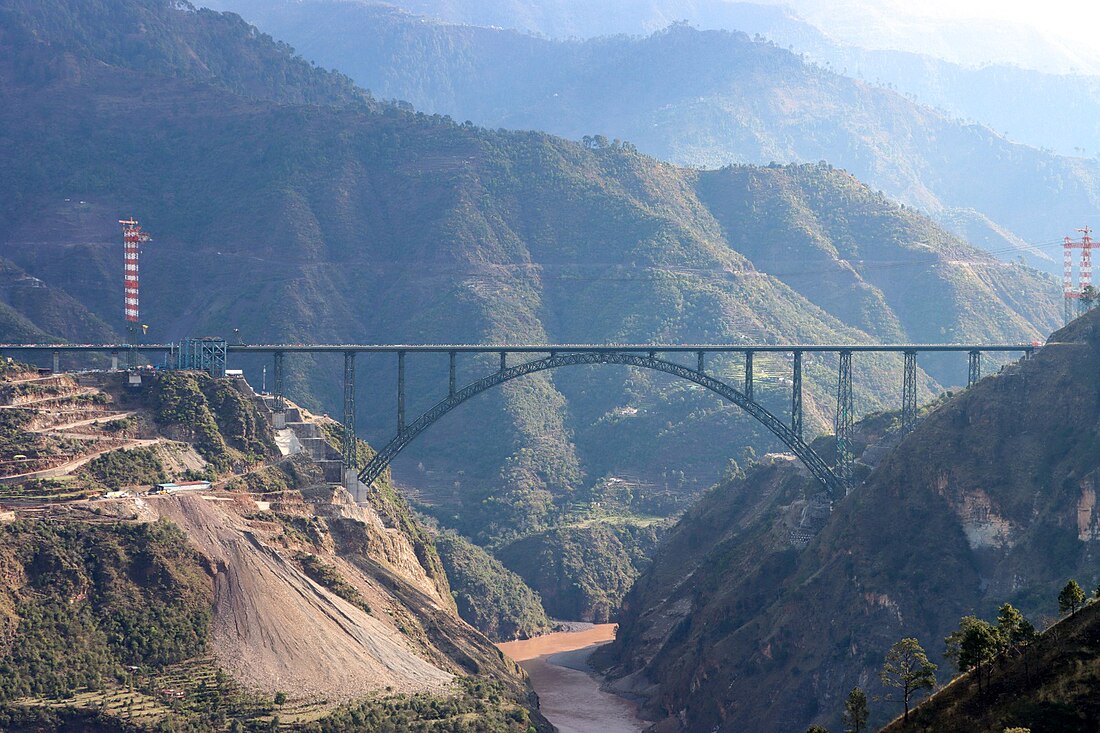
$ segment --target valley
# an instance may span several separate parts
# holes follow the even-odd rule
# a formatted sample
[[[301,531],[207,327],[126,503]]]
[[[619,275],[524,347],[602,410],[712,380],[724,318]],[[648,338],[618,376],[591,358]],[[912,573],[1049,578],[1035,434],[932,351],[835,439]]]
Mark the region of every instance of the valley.
[[[1095,732],[1100,511],[1097,507],[1100,319],[1090,262],[1100,169],[1083,144],[1095,127],[1081,120],[1054,130],[1036,117],[1049,100],[1091,99],[1095,78],[846,45],[830,33],[829,16],[720,0],[625,2],[216,0],[216,10],[184,0],[0,0],[0,730],[366,733],[762,733],[926,730]]]

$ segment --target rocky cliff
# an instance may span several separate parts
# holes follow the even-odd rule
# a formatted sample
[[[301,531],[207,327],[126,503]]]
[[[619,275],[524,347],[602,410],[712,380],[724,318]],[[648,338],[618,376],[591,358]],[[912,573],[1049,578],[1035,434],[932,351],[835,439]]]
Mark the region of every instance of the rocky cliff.
[[[966,613],[989,618],[1005,600],[1040,619],[1056,610],[1055,596],[1067,577],[1100,578],[1100,515],[1096,504],[1100,415],[1100,312],[1094,311],[1054,334],[1034,358],[1009,366],[933,409],[913,433],[883,444],[872,439],[862,455],[874,467],[860,486],[815,521],[809,485],[796,464],[776,459],[716,488],[687,513],[625,601],[620,637],[603,658],[626,688],[648,695],[647,710],[670,730],[793,731],[814,722],[837,726],[845,695],[855,684],[879,694],[877,675],[887,648],[900,637],[917,636],[936,661],[943,662],[943,639]]]

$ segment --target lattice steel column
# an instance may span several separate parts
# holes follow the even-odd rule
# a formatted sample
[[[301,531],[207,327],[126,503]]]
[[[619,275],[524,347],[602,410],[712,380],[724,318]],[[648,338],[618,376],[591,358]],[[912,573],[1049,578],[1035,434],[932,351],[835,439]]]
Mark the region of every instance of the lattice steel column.
[[[397,432],[400,436],[405,430],[405,351],[398,351],[398,393]]]
[[[753,399],[753,360],[754,352],[746,350],[745,355],[744,395],[751,400]]]
[[[344,353],[344,408],[343,425],[342,456],[346,470],[351,470],[354,474],[357,456],[355,393],[355,352],[349,351]]]
[[[273,381],[274,411],[275,429],[281,429],[285,428],[285,418],[286,406],[284,394],[284,352],[276,351],[274,355]]]
[[[454,397],[456,390],[456,352],[452,351],[449,354],[449,392],[448,390],[449,397]]]
[[[801,440],[803,433],[803,405],[802,382],[802,351],[795,351],[793,363],[791,412],[791,430]]]
[[[971,387],[981,379],[981,357],[982,355],[980,351],[975,350],[969,352],[969,360],[968,379],[967,388]]]
[[[847,493],[851,489],[854,457],[852,451],[853,413],[852,368],[852,351],[842,351],[839,355],[840,359],[838,379],[837,402],[835,421],[836,451],[836,465],[834,472]]]
[[[916,361],[917,353],[913,351],[905,351],[903,355],[904,359],[902,395],[902,428],[904,433],[908,433],[914,428],[916,420]]]

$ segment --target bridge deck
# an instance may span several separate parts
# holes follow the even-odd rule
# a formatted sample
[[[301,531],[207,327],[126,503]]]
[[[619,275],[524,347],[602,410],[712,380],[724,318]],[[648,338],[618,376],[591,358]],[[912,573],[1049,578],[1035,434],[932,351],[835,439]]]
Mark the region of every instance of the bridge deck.
[[[1044,346],[1038,343],[994,344],[302,344],[226,344],[227,352],[249,353],[326,353],[395,353],[399,352],[440,353],[460,352],[469,353],[540,353],[563,352],[617,353],[686,353],[709,352],[742,353],[747,351],[781,353],[806,352],[938,352],[1028,352]],[[81,352],[170,351],[174,344],[67,344],[0,344],[0,351]]]

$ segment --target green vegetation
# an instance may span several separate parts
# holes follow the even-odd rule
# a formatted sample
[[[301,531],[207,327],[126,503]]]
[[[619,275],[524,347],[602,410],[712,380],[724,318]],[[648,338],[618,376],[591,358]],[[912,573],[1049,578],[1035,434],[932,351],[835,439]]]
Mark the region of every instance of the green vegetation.
[[[142,447],[132,449],[111,451],[98,456],[86,465],[81,473],[101,485],[111,488],[142,485],[146,488],[150,485],[166,481],[167,477],[162,463],[155,449]]]
[[[398,696],[369,701],[341,709],[314,724],[307,726],[305,730],[318,733],[342,733],[354,731],[391,731],[395,733],[449,733],[456,731],[475,733],[534,733],[549,729],[538,727],[531,719],[527,710],[515,700],[514,695],[507,687],[496,681],[469,677],[457,679],[457,689],[451,697],[424,695]]]
[[[372,612],[370,607],[357,589],[344,578],[336,566],[311,553],[300,552],[294,556],[305,573],[312,579],[338,596],[369,614]]]
[[[1064,613],[1068,612],[1072,615],[1076,613],[1078,607],[1084,603],[1086,599],[1085,593],[1081,586],[1076,581],[1071,579],[1058,595],[1058,603],[1060,612]]]
[[[149,390],[150,405],[155,413],[155,420],[163,432],[193,444],[198,453],[218,471],[254,464],[273,452],[274,447],[268,434],[263,430],[254,406],[225,379],[214,379],[201,372],[177,372],[167,371],[158,373]]]
[[[923,689],[931,690],[935,684],[936,665],[928,660],[926,653],[915,638],[907,637],[895,643],[887,653],[881,673],[881,681],[885,686],[899,689],[904,708],[904,719],[908,720],[912,696]]]
[[[846,700],[843,718],[847,726],[846,733],[861,733],[867,726],[869,715],[868,700],[866,694],[862,689],[856,687],[851,690]]]
[[[155,670],[201,654],[205,648],[212,600],[209,579],[201,558],[188,547],[180,530],[165,521],[151,524],[100,524],[21,521],[0,526],[0,565],[8,582],[0,589],[0,628],[5,629],[5,646],[0,647],[0,701],[34,694],[60,698],[79,688],[99,689],[113,680],[124,680],[126,664]]]
[[[661,526],[618,525],[601,522],[579,527],[564,527],[528,536],[499,549],[495,554],[505,566],[515,572],[540,594],[545,610],[555,619],[577,619],[602,623],[611,620],[613,613],[639,573],[647,566],[649,556],[658,543]]]
[[[1083,733],[1094,731],[1100,723],[1100,699],[1094,694],[1100,681],[1100,605],[1093,601],[1038,635],[1010,604],[1003,605],[996,626],[987,624],[983,630],[972,616],[961,620],[959,636],[948,640],[959,645],[959,667],[965,673],[913,710],[908,722],[899,718],[884,729],[884,733],[933,730],[939,733],[966,733],[977,730],[1002,731],[1022,729],[1038,732]]]
[[[553,626],[544,609],[538,594],[529,588],[518,575],[509,570],[483,549],[471,543],[452,531],[443,531],[436,536],[435,544],[443,563],[461,617],[495,642],[526,638],[551,631]]]

